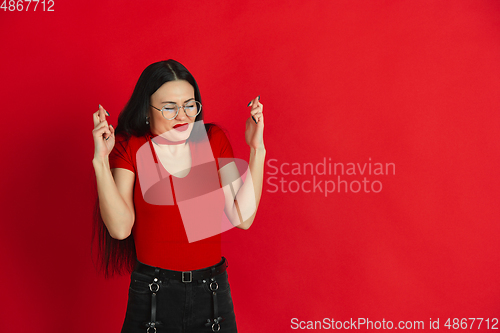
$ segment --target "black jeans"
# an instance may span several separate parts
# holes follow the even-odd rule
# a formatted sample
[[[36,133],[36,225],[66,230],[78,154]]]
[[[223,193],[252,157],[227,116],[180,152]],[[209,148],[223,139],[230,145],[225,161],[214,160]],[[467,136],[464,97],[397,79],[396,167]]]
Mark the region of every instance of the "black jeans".
[[[227,271],[213,277],[218,285],[215,297],[218,315],[223,318],[219,328],[216,324],[212,327],[214,316],[214,297],[213,292],[210,288],[210,279],[204,280],[194,280],[190,283],[186,283],[176,280],[162,280],[156,295],[156,320],[162,323],[156,327],[156,333],[171,332],[212,332],[220,328],[219,332],[237,332],[235,317]],[[151,318],[151,304],[152,292],[149,285],[153,282],[154,277],[140,273],[134,270],[131,275],[126,314],[121,333],[144,333],[148,331],[146,324]],[[149,332],[155,332],[150,327]]]

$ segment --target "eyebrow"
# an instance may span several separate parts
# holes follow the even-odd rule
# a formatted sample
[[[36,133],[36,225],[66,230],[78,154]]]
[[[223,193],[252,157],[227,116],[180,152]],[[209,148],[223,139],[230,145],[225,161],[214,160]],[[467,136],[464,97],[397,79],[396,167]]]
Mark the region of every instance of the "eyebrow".
[[[161,102],[161,104],[165,104],[169,103],[176,104],[176,102],[170,101],[163,101],[165,102]],[[195,98],[191,98],[185,101],[184,100],[184,104],[192,100],[195,100]]]

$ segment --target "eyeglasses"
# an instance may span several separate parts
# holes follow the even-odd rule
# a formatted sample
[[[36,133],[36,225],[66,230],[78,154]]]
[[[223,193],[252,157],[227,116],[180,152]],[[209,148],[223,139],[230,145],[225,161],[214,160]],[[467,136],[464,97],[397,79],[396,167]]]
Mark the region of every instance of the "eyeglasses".
[[[172,120],[172,119],[176,118],[179,112],[180,108],[183,108],[186,115],[190,117],[195,117],[201,112],[202,104],[197,101],[190,101],[181,106],[176,105],[178,104],[172,103],[168,103],[163,106],[161,110],[151,105],[155,109],[161,112],[163,117],[168,120]]]

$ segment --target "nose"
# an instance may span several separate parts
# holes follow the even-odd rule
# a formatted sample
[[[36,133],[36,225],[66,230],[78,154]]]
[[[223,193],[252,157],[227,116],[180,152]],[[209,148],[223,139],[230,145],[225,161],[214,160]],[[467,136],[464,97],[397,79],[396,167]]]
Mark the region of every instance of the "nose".
[[[185,106],[180,106],[178,110],[178,112],[176,118],[180,120],[183,120],[187,118],[187,115],[185,111]],[[182,108],[182,112],[181,110]]]

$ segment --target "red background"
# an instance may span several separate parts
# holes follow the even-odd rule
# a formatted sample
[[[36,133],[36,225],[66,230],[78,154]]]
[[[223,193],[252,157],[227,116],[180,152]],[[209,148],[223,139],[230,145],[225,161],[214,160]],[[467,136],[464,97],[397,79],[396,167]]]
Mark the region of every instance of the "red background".
[[[218,1],[55,1],[54,12],[0,12],[2,122],[5,134],[2,149],[2,230],[0,237],[3,294],[0,308],[0,331],[43,332],[118,332],[124,319],[129,277],[106,280],[95,272],[90,255],[93,167],[92,114],[100,103],[110,112],[109,122],[115,124],[142,70],[152,62],[172,58],[184,64],[195,76],[201,89],[207,121],[217,122],[227,130],[237,157],[248,159],[249,150],[244,141],[244,122],[248,115],[246,104],[259,94],[264,105],[267,158],[282,163],[319,163],[325,159],[345,163],[395,163],[396,175],[369,177],[384,184],[380,193],[282,193],[266,182],[257,218],[249,231],[234,229],[224,234],[224,255],[229,259],[229,274],[239,331],[289,332],[292,318],[307,320],[366,318],[373,320],[424,320],[440,318],[442,330],[446,318],[499,317],[500,303],[499,181],[500,73],[500,6],[498,1],[293,1],[280,2]],[[284,176],[288,180],[312,180],[312,175]],[[266,165],[266,179],[274,171]],[[337,176],[316,176],[326,181]],[[359,175],[344,178],[363,180]]]

